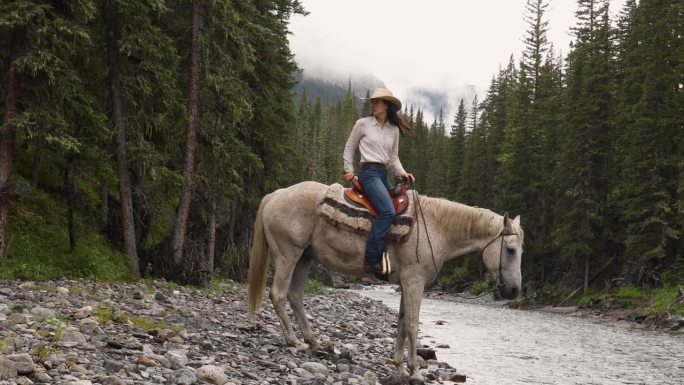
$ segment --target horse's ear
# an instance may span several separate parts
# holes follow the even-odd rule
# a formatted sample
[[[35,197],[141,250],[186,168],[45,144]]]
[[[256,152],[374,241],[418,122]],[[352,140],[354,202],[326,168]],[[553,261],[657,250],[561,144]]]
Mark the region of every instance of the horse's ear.
[[[511,222],[508,216],[508,212],[504,213],[504,219],[503,217],[504,223],[503,233],[509,234],[513,232],[513,230]]]
[[[512,224],[514,226],[519,227],[520,225],[520,215],[518,215],[513,219]]]

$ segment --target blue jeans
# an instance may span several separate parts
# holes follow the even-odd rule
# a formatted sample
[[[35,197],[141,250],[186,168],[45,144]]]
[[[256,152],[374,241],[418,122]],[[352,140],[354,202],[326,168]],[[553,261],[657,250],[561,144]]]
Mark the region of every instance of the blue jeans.
[[[387,178],[387,169],[365,168],[362,166],[358,174],[359,179],[363,187],[364,192],[371,202],[379,216],[373,221],[370,233],[367,240],[365,252],[365,264],[371,264],[380,263],[391,225],[396,215],[395,210],[389,192],[391,186]]]

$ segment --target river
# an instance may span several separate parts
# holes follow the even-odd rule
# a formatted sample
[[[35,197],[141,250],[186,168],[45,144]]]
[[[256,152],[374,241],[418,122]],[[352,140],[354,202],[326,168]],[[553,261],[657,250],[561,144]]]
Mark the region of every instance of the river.
[[[515,310],[501,307],[423,299],[420,316],[419,343],[435,349],[439,361],[447,362],[467,377],[467,384],[598,384],[684,384],[684,335],[662,332],[615,328],[580,318],[544,312]],[[356,291],[362,295],[377,300],[398,311],[400,295],[392,286],[378,286]],[[440,344],[447,344],[450,348],[436,348]]]

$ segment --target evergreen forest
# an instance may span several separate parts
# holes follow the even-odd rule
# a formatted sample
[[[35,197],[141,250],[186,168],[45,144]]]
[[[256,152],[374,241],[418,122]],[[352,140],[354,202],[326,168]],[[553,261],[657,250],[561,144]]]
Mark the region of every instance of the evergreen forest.
[[[0,277],[4,279],[49,279],[63,276],[112,280],[156,276],[182,283],[204,284],[217,275],[244,281],[254,218],[262,195],[303,180],[342,184],[342,149],[356,119],[369,115],[369,103],[359,104],[357,96],[373,90],[351,90],[335,102],[306,89],[296,97],[293,92],[299,69],[288,44],[288,22],[293,15],[307,13],[297,0],[196,0],[190,1],[72,0],[15,0],[0,3],[0,125]],[[421,106],[405,106],[403,114],[416,133],[400,139],[400,157],[406,170],[416,175],[418,192],[521,217],[524,229],[523,282],[528,295],[566,294],[577,288],[601,290],[624,284],[642,288],[675,287],[684,283],[684,2],[679,0],[628,0],[623,9],[610,12],[606,0],[577,0],[571,50],[562,55],[547,41],[549,0],[527,0],[523,56],[510,58],[493,76],[487,92],[470,101],[450,101],[458,107],[454,117],[440,113],[430,122]],[[448,264],[439,279],[441,287],[460,291],[485,278],[476,254]]]

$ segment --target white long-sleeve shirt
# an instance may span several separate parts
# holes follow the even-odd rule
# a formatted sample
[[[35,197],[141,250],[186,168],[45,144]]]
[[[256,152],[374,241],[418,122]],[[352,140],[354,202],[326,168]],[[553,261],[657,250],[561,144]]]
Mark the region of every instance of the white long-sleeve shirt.
[[[353,162],[354,155],[358,147],[361,157],[361,163],[370,162],[382,163],[391,168],[396,176],[402,176],[407,173],[402,166],[398,156],[399,139],[400,133],[398,127],[388,121],[382,128],[374,116],[359,119],[355,124],[345,146],[343,155],[345,172],[354,171]]]

